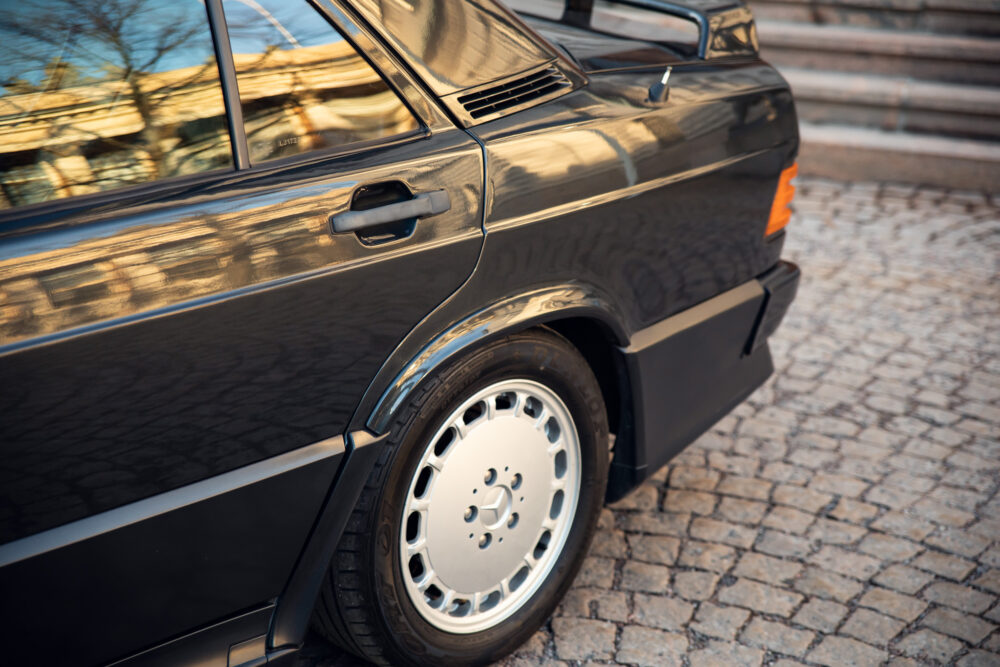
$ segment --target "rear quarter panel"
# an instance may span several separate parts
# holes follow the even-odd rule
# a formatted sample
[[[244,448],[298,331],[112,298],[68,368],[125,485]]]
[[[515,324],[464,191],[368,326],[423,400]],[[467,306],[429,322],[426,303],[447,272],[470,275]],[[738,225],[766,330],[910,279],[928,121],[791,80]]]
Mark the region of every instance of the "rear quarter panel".
[[[647,89],[662,73],[649,70],[591,74],[590,85],[555,102],[475,128],[487,147],[488,195],[486,214],[487,243],[475,277],[513,291],[529,285],[576,280],[593,283],[618,298],[630,332],[642,328],[753,278],[777,262],[781,239],[766,243],[763,235],[778,176],[797,148],[797,129],[791,95],[783,79],[766,64],[756,61],[738,65],[697,64],[674,68],[669,100],[663,105],[646,103]]]

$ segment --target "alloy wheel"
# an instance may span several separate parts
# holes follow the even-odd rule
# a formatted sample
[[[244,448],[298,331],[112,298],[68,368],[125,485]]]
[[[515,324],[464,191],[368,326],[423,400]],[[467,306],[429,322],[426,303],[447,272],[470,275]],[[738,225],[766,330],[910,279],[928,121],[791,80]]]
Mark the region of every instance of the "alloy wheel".
[[[569,410],[556,393],[536,381],[517,379],[498,382],[480,390],[449,414],[426,445],[409,485],[401,519],[399,548],[407,594],[422,618],[441,631],[464,634],[487,630],[512,615],[530,599],[551,572],[564,545],[577,508],[581,476],[579,436]]]

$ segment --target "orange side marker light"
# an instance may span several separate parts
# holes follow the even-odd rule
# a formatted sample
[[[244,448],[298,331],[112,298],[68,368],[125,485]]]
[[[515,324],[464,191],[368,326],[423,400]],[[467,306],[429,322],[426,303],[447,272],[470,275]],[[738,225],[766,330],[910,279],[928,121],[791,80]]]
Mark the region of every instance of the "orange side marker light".
[[[798,169],[796,162],[781,172],[765,233],[766,237],[784,228],[789,222],[791,215],[790,205],[794,197],[796,187],[790,182],[796,177]]]

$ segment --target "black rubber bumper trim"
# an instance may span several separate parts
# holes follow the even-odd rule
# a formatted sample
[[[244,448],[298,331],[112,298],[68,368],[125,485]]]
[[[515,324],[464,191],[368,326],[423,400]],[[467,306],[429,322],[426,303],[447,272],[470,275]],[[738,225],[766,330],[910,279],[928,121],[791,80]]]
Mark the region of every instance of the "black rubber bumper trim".
[[[633,334],[629,346],[620,350],[632,397],[629,437],[619,438],[610,472],[607,499],[618,500],[681,451],[760,386],[774,370],[766,340],[777,329],[795,296],[800,276],[799,268],[791,262],[780,261],[760,276],[680,313]]]
[[[798,265],[787,261],[779,261],[774,267],[757,278],[765,294],[765,299],[746,349],[748,355],[765,343],[768,337],[773,334],[781,323],[796,295],[801,273]]]

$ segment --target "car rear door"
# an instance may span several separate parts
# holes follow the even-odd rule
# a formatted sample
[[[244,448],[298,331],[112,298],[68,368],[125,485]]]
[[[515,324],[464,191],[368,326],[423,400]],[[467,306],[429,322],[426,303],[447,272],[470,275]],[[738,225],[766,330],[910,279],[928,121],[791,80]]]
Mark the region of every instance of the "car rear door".
[[[0,432],[0,614],[7,657],[18,665],[40,646],[50,647],[47,664],[100,664],[242,611],[267,606],[278,596],[336,471],[346,426],[367,384],[400,339],[471,274],[482,245],[482,153],[359,28],[329,5],[322,16],[307,2],[224,2],[229,43],[218,3],[133,1],[119,16],[120,2],[81,15],[69,0],[44,0],[23,11],[2,13],[0,110]],[[298,470],[292,482],[266,485],[271,461],[276,475]],[[215,52],[204,6],[215,16]],[[299,451],[318,452],[303,463],[290,459]],[[239,490],[240,502],[224,505],[225,496]],[[236,473],[254,470],[253,485]]]

